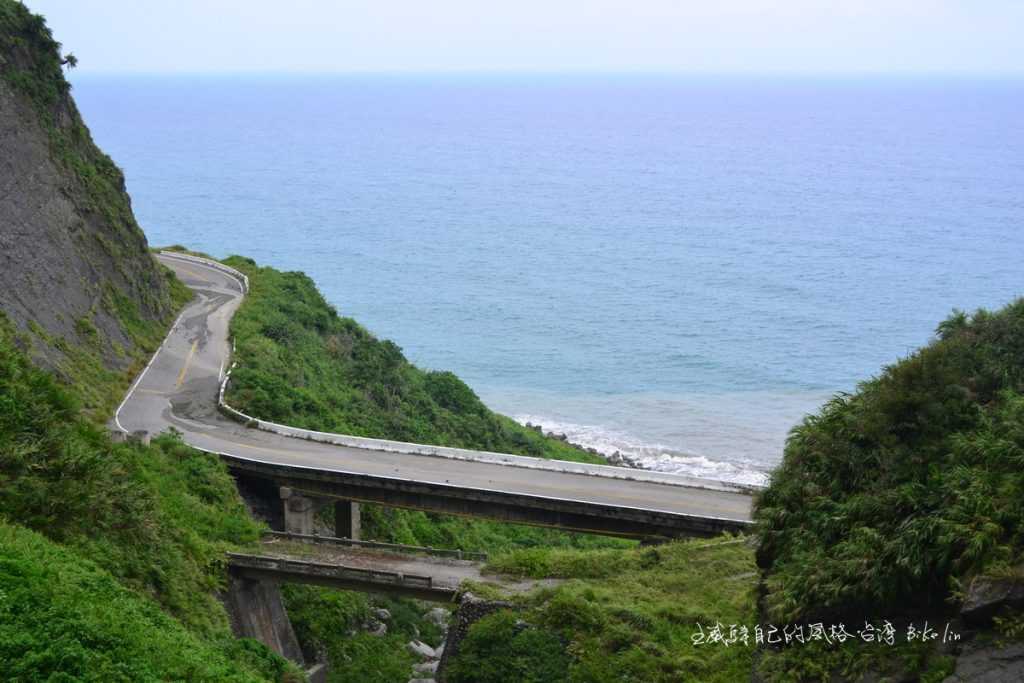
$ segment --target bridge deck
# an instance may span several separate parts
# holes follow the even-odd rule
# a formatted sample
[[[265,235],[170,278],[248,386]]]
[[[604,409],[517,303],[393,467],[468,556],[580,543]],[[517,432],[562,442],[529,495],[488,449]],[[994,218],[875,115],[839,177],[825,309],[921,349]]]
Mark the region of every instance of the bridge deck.
[[[290,485],[314,494],[369,500],[397,506],[439,510],[592,531],[638,535],[636,528],[675,536],[687,531],[706,535],[742,529],[749,525],[752,498],[744,492],[693,488],[690,481],[680,477],[679,484],[633,480],[560,471],[555,463],[537,459],[537,469],[320,443],[252,429],[223,417],[217,410],[217,394],[230,354],[228,324],[244,293],[236,277],[211,267],[170,257],[161,257],[196,294],[114,417],[118,427],[128,432],[142,430],[155,434],[172,427],[193,447],[226,456],[234,468],[251,468],[272,479],[291,477]],[[628,520],[619,532],[592,522],[603,517]],[[543,516],[534,516],[530,510],[548,510]]]
[[[229,569],[240,577],[286,583],[307,583],[345,589],[395,594],[443,602],[451,600],[465,581],[490,584],[508,591],[516,592],[528,590],[539,584],[535,581],[521,581],[493,574],[484,575],[482,562],[421,553],[401,552],[362,547],[347,546],[336,542],[311,542],[307,540],[292,540],[276,535],[265,539],[258,551],[250,553],[229,553]]]

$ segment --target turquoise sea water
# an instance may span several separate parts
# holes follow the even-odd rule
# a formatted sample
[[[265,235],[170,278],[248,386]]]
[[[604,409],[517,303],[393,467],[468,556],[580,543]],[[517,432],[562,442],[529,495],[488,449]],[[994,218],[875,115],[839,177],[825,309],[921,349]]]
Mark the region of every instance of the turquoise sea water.
[[[275,267],[306,270],[340,311],[397,342],[419,366],[454,370],[494,407],[607,451],[621,451],[659,469],[756,483],[779,457],[787,429],[835,391],[847,390],[929,339],[936,324],[954,308],[997,307],[1024,293],[1024,83],[1017,81],[702,79],[610,76],[80,77],[73,90],[98,142],[124,168],[138,218],[153,244],[182,243],[220,256],[238,252]]]

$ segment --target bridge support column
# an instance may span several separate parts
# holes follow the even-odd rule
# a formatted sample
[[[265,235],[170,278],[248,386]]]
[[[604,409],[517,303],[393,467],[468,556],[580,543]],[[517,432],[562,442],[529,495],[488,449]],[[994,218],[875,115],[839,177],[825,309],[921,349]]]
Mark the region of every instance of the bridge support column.
[[[346,538],[354,540],[360,540],[361,532],[361,517],[360,504],[355,501],[335,501],[335,535],[339,538]]]
[[[280,496],[283,502],[284,514],[284,532],[308,535],[315,533],[315,516],[318,500],[296,493],[289,487],[280,487]]]
[[[228,589],[222,598],[228,611],[233,631],[237,637],[255,638],[277,653],[301,666],[305,665],[304,657],[281,598],[278,584],[266,581],[251,580],[231,574],[228,583]]]

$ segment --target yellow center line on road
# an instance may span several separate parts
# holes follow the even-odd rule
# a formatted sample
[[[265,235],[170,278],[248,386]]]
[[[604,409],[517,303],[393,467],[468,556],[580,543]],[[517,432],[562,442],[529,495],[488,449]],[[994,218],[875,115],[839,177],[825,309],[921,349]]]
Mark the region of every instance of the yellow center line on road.
[[[209,279],[205,276],[187,267],[181,265],[176,261],[174,268],[185,272],[193,276],[201,281],[206,281]]]
[[[272,449],[256,446],[254,446],[234,441],[228,440],[224,440],[229,443],[236,446],[262,451],[274,454],[280,454],[280,449]]]
[[[198,339],[193,342],[192,346],[186,358],[185,362],[177,379],[176,386],[180,388],[198,345]]]

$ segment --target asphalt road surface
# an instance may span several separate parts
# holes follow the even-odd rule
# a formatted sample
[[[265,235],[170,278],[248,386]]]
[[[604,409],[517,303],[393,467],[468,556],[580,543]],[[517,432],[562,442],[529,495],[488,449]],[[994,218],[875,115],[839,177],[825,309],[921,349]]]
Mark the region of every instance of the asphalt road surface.
[[[155,435],[172,427],[182,433],[185,443],[202,450],[274,464],[402,479],[430,483],[697,516],[744,521],[751,520],[751,497],[744,493],[692,487],[692,481],[681,477],[678,484],[658,483],[452,459],[426,455],[398,453],[320,443],[247,428],[219,414],[216,403],[219,388],[230,354],[228,322],[243,299],[242,285],[229,274],[204,265],[161,255],[159,259],[197,294],[179,318],[164,343],[132,387],[115,416],[115,426],[129,433],[141,429]],[[542,468],[550,461],[539,461]]]

